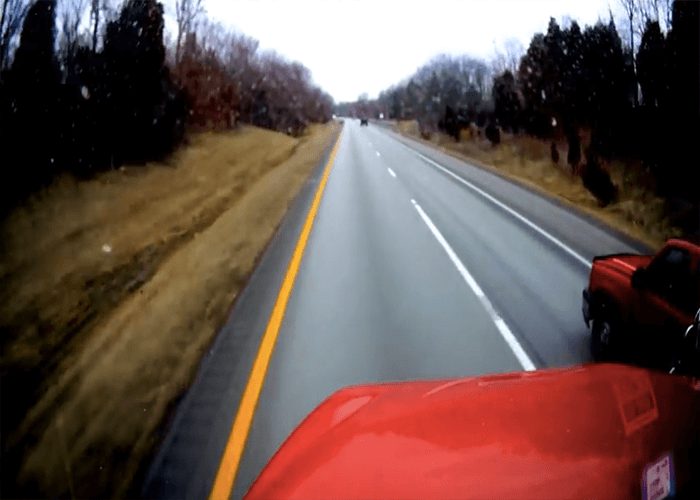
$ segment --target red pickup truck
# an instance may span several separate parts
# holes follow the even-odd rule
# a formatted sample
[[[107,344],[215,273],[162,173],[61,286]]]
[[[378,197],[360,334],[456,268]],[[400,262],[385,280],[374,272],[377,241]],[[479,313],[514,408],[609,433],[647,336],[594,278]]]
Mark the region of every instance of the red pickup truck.
[[[605,360],[627,351],[644,352],[653,356],[656,361],[666,362],[681,345],[684,333],[700,307],[700,241],[672,239],[654,256],[627,254],[606,255],[594,258],[588,286],[583,292],[583,318],[591,330],[591,345],[593,357],[599,360]]]

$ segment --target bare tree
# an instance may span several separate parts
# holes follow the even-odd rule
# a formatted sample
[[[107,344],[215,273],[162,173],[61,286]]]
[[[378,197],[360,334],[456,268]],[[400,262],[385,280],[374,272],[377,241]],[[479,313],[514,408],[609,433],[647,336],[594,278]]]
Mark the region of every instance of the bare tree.
[[[0,15],[0,72],[9,65],[9,58],[13,42],[21,27],[24,18],[30,5],[26,0],[2,0]]]
[[[671,28],[671,23],[673,0],[619,0],[628,21],[632,16],[632,20],[629,31],[641,39],[648,23],[653,22],[658,22],[661,28],[666,31]]]
[[[80,26],[85,14],[88,0],[63,0],[60,15],[61,38],[59,43],[63,62],[67,67],[71,67],[80,42]]]
[[[92,25],[92,51],[96,53],[97,49],[98,34],[100,19],[100,14],[102,7],[100,0],[91,0],[91,5],[90,14]]]
[[[521,42],[514,38],[506,40],[506,41],[501,49],[496,49],[491,65],[492,72],[495,74],[502,74],[505,70],[509,71],[513,74],[516,74],[518,69],[521,58],[525,52],[525,49]]]
[[[176,0],[175,4],[177,28],[177,35],[175,51],[175,60],[176,64],[180,62],[181,53],[180,54],[183,37],[192,31],[193,25],[198,16],[203,12],[202,0]]]
[[[625,12],[629,21],[630,44],[631,48],[631,57],[632,69],[635,81],[637,80],[636,75],[636,67],[634,43],[634,21],[635,15],[639,10],[638,2],[642,0],[619,0],[619,1]],[[638,92],[635,86],[634,99],[635,108],[639,103]]]
[[[629,23],[629,31],[631,43],[631,48],[633,54],[634,52],[634,21],[635,15],[638,11],[637,0],[619,0],[620,4],[625,12],[627,19]]]
[[[638,21],[637,26],[644,24],[650,18],[654,17],[654,13],[656,0],[638,0],[634,3],[636,4],[637,16]]]
[[[672,21],[673,1],[671,0],[662,0],[662,18],[664,22],[664,26],[667,31],[671,29],[672,25]]]
[[[638,33],[640,37],[645,30],[648,23],[653,22],[658,22],[661,28],[666,31],[671,28],[671,24],[673,0],[638,0]]]
[[[178,40],[173,44],[178,53],[173,73],[188,95],[191,106],[188,122],[193,126],[207,128],[229,128],[241,121],[295,135],[300,134],[309,122],[329,120],[332,112],[332,98],[314,85],[310,71],[301,64],[293,62],[274,52],[260,52],[258,40],[233,31],[201,14],[203,1],[195,0],[177,0]]]
[[[229,43],[229,50],[227,56],[227,66],[232,75],[236,88],[241,100],[240,105],[240,110],[243,117],[249,119],[252,108],[255,95],[255,90],[260,86],[260,81],[263,77],[257,65],[259,42],[252,38],[244,35],[232,33]]]

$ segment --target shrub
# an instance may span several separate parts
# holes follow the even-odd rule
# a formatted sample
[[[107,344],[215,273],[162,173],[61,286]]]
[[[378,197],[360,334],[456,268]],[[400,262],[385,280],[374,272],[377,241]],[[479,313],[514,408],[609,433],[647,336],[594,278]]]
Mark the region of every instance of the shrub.
[[[550,151],[551,159],[554,164],[558,164],[559,160],[559,153],[557,148],[556,143],[552,142],[550,147]]]
[[[581,158],[581,148],[580,139],[578,135],[577,131],[573,130],[567,133],[568,150],[567,159],[568,163],[574,171],[580,162]]]
[[[196,34],[190,33],[186,38],[182,51],[181,60],[175,69],[177,79],[187,94],[190,111],[188,121],[191,125],[207,129],[229,129],[235,125],[237,117],[238,101],[238,93],[234,82],[226,69],[213,50],[204,48],[198,43]]]
[[[587,153],[586,164],[582,170],[582,179],[585,188],[595,196],[601,206],[606,206],[613,202],[617,199],[618,192],[617,188],[613,183],[608,172],[601,166],[595,153],[589,150]]]
[[[426,121],[422,120],[418,120],[418,126],[420,135],[423,139],[428,140],[432,137],[432,133],[434,132],[435,128],[433,125]]]
[[[523,118],[522,119],[524,128],[527,133],[539,138],[546,138],[551,137],[553,131],[551,123],[551,118],[545,114],[535,112],[531,110],[527,110],[522,113]]]
[[[460,136],[460,123],[458,115],[453,108],[448,105],[445,109],[445,112],[443,117],[438,124],[438,128],[444,131],[446,134],[455,139],[455,141],[459,142]]]
[[[492,122],[486,126],[485,133],[486,137],[494,146],[499,144],[501,139],[500,135],[500,128]]]

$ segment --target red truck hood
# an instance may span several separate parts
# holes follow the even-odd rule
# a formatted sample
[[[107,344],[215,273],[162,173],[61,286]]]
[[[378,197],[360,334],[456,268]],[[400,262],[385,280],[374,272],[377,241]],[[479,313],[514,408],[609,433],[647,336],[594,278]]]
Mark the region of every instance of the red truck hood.
[[[441,381],[360,386],[339,391],[316,408],[288,438],[247,493],[252,498],[642,498],[644,472],[661,459],[671,464],[674,488],[683,488],[696,464],[689,463],[689,448],[699,445],[700,393],[690,380],[620,365],[593,365],[561,370],[552,370]]]
[[[647,255],[629,254],[615,254],[596,257],[593,260],[593,265],[610,268],[623,275],[631,277],[632,273],[637,269],[645,266],[651,261],[652,257]]]

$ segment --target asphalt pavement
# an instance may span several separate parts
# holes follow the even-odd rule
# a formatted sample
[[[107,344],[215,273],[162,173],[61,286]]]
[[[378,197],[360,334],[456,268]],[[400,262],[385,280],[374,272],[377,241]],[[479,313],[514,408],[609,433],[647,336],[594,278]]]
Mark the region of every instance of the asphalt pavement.
[[[581,291],[586,283],[593,255],[642,250],[639,246],[563,205],[489,172],[373,124],[362,128],[357,120],[346,120],[337,152],[279,332],[235,482],[232,497],[240,499],[274,452],[309,411],[340,387],[364,383],[442,378],[570,365],[590,361],[588,334],[581,316]],[[320,164],[283,222],[213,346],[202,363],[197,379],[179,407],[145,481],[143,496],[161,498],[203,498],[209,495],[251,367],[323,168]]]

